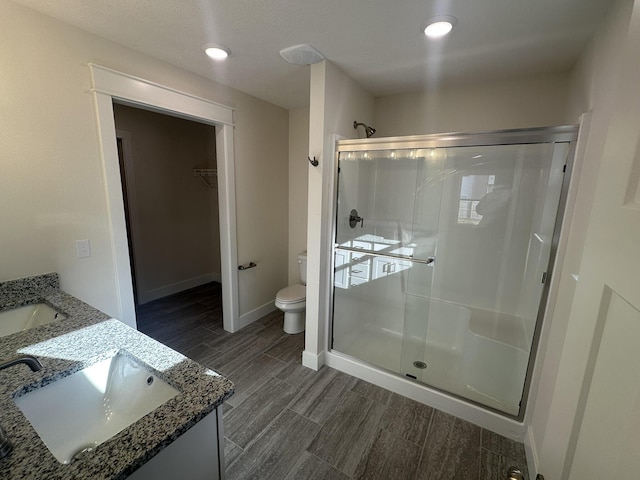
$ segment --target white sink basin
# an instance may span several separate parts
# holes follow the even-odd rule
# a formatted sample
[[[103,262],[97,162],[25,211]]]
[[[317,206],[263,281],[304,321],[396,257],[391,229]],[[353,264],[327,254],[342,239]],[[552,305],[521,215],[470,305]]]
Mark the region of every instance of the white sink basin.
[[[46,304],[40,303],[25,306],[10,310],[0,312],[0,337],[37,327],[38,326],[53,322],[64,318],[61,314]]]
[[[90,450],[107,440],[177,395],[179,391],[169,385],[136,360],[121,353],[69,376],[15,398],[15,402],[59,462],[68,463],[81,453]]]

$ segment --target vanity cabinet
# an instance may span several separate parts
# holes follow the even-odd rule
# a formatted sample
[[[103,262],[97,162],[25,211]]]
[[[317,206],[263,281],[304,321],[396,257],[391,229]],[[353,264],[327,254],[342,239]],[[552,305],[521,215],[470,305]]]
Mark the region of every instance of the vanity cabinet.
[[[174,480],[180,478],[185,478],[191,480],[224,480],[224,437],[222,421],[222,407],[220,406],[195,425],[131,475],[128,480]]]

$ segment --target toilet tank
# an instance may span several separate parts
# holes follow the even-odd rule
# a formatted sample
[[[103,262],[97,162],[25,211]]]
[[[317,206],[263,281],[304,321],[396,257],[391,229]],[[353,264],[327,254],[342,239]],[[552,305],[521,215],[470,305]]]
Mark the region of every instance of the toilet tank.
[[[298,255],[298,261],[301,280],[301,284],[306,285],[307,277],[307,256],[306,252],[304,252]]]

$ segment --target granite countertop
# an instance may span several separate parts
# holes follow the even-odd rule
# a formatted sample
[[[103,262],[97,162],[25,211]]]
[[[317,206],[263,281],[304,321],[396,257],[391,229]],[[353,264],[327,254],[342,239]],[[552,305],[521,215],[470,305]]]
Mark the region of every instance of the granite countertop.
[[[124,479],[221,404],[227,398],[233,394],[233,384],[222,376],[190,360],[177,352],[59,290],[57,273],[0,283],[0,311],[35,303],[46,303],[64,315],[65,319],[0,338],[0,362],[19,355],[32,354],[42,362],[43,369],[34,373],[25,365],[19,365],[0,371],[0,423],[14,447],[12,454],[0,460],[0,476],[3,480],[18,479]],[[68,464],[59,463],[15,404],[14,398],[114,355],[119,352],[130,354],[152,369],[162,379],[182,392],[160,407],[86,454]]]

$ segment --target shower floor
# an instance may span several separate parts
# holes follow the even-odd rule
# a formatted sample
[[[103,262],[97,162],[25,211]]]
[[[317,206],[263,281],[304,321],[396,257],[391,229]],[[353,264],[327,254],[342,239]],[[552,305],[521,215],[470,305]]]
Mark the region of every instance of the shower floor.
[[[507,384],[504,392],[496,392],[495,382],[503,383],[511,377],[517,377],[526,367],[526,356],[523,350],[516,360],[516,366],[514,370],[514,360],[508,358],[498,359],[479,372],[478,365],[469,365],[469,358],[465,359],[464,352],[441,345],[426,343],[421,339],[410,339],[403,345],[403,336],[396,332],[373,327],[369,327],[340,340],[335,337],[333,349],[379,367],[398,373],[403,376],[407,374],[414,375],[417,381],[436,388],[514,415],[518,413],[520,399],[518,393],[520,387]],[[427,363],[427,369],[419,369],[412,365],[415,361]],[[403,346],[406,357],[402,358]]]

